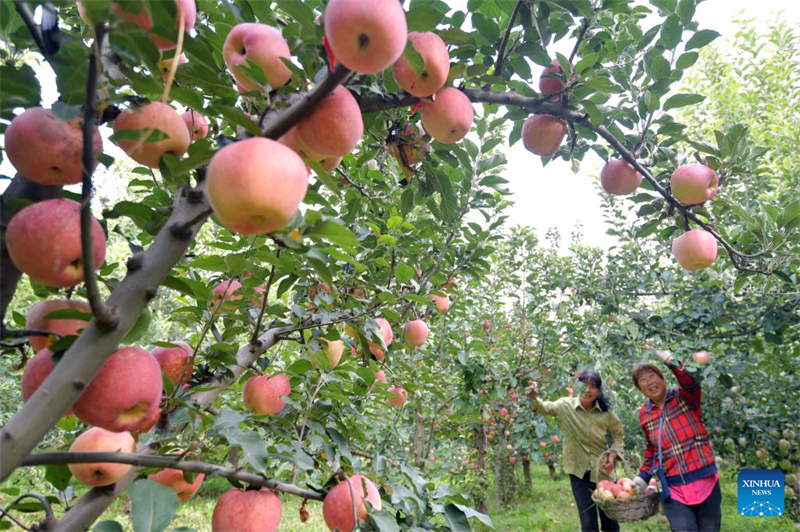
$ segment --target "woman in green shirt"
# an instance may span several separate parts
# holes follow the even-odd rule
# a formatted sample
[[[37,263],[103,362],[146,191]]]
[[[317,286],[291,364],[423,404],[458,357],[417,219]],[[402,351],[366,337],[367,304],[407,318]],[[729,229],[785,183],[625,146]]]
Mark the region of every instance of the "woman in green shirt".
[[[621,450],[623,445],[624,426],[612,410],[609,402],[603,393],[601,377],[597,373],[584,371],[577,379],[586,386],[578,397],[564,397],[552,402],[539,399],[535,385],[526,392],[532,403],[532,408],[541,414],[557,416],[560,427],[564,433],[562,465],[564,472],[569,475],[573,493],[580,518],[582,532],[619,531],[619,524],[597,508],[591,497],[598,481],[605,478],[613,470],[618,454],[612,451],[602,465],[602,470],[598,471],[596,465],[601,454],[607,450],[607,438],[611,437],[611,450]],[[598,510],[602,528],[598,528]]]

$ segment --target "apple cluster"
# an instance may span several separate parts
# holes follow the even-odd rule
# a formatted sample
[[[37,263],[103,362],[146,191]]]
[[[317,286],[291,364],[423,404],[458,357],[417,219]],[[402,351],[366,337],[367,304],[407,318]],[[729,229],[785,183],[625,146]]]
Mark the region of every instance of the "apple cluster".
[[[613,500],[624,501],[630,498],[637,498],[641,495],[636,489],[633,482],[630,478],[624,477],[615,482],[608,480],[601,480],[597,483],[597,487],[593,493],[594,500],[600,503]],[[647,486],[644,490],[644,495],[650,495],[658,491],[655,478],[652,478]]]

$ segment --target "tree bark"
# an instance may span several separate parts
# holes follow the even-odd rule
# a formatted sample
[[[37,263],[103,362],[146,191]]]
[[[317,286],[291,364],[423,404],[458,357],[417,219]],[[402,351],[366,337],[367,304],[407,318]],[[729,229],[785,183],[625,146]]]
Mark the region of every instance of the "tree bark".
[[[488,481],[486,456],[488,444],[487,432],[485,425],[481,424],[475,428],[474,434],[475,446],[477,451],[476,458],[477,468],[482,474],[480,482],[484,495],[483,499],[478,501],[476,510],[487,515],[489,511],[488,486]]]
[[[522,467],[524,475],[525,481],[525,485],[528,489],[532,488],[531,464],[527,457],[522,459]]]
[[[415,425],[414,448],[414,453],[415,465],[418,467],[423,467],[425,463],[424,455],[425,447],[425,426],[424,419],[420,416],[418,412],[415,412]]]

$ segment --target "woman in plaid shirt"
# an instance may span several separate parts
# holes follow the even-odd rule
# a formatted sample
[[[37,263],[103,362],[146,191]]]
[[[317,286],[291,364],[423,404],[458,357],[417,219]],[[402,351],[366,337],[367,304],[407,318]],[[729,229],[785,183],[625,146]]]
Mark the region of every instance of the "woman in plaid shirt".
[[[637,363],[632,370],[633,383],[649,400],[640,408],[639,419],[646,439],[645,458],[640,473],[634,480],[635,485],[642,491],[652,476],[659,475],[663,507],[673,532],[719,532],[721,524],[721,490],[719,484],[719,475],[707,431],[702,419],[700,386],[692,375],[671,362],[673,357],[667,351],[656,351],[656,355],[666,364],[678,381],[679,389],[668,389],[663,375],[657,367],[648,363]]]

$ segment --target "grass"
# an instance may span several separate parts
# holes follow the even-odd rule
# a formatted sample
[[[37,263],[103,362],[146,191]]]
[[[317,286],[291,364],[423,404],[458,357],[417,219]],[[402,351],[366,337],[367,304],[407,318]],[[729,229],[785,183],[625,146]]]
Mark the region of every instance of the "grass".
[[[578,514],[574,504],[568,479],[562,475],[554,480],[550,478],[546,467],[533,465],[532,470],[534,485],[531,489],[522,489],[521,475],[516,479],[521,490],[517,499],[505,508],[491,508],[490,513],[496,532],[575,532],[580,530]],[[764,532],[797,531],[796,525],[786,517],[776,518],[743,518],[736,513],[736,480],[723,474],[722,485],[723,490],[722,527],[723,532]],[[211,532],[211,518],[216,500],[230,487],[226,480],[217,478],[204,482],[199,493],[190,501],[179,508],[178,513],[168,530],[180,527],[188,527],[200,532]],[[306,507],[310,517],[306,524],[300,521],[300,498],[284,495],[280,532],[329,532],[322,519],[322,504],[311,500]],[[118,521],[126,532],[132,530],[130,518],[126,511],[126,498],[119,498],[98,521],[109,520]],[[660,525],[655,517],[643,522],[622,524],[621,532],[669,532],[668,525]],[[40,487],[44,484],[29,477],[14,483],[26,491],[29,483]],[[32,524],[36,519],[36,514],[14,514],[26,524]],[[487,532],[491,530],[473,520],[473,526],[477,532]],[[0,505],[10,502],[7,495],[0,494]],[[57,515],[61,514],[62,508],[57,508]]]

